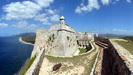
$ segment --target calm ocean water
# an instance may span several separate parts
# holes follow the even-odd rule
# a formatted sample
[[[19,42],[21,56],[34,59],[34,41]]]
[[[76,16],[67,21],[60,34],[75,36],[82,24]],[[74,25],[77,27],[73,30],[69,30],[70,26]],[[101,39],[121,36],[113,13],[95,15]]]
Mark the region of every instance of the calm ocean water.
[[[32,51],[33,47],[32,45],[27,45],[19,42],[18,37],[0,37],[0,75],[14,75],[14,73],[16,73],[22,66],[25,62],[27,58],[29,58]]]

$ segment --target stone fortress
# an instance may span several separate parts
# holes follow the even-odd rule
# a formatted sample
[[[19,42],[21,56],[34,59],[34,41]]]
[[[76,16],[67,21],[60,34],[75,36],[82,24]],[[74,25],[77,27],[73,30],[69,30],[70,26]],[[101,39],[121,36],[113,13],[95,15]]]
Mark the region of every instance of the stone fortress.
[[[83,54],[80,54],[80,48],[85,48],[88,50],[85,52],[93,51],[95,47],[92,48],[92,41],[90,46],[90,41],[95,39],[94,38],[93,33],[75,33],[75,30],[71,27],[65,23],[65,18],[63,16],[60,18],[60,22],[59,24],[55,24],[50,27],[50,29],[41,29],[37,30],[36,34],[35,45],[34,43],[34,48],[31,55],[31,59],[35,57],[35,59],[31,66],[30,67],[25,74],[26,75],[45,75],[54,75],[52,74],[48,74],[50,70],[51,73],[55,71],[51,71],[51,70],[55,63],[49,62],[49,59],[47,62],[47,56],[50,56],[54,58],[68,58],[70,59],[74,57],[75,56],[77,57]],[[88,58],[83,56],[81,56],[85,58],[89,61],[92,59],[88,59],[94,56],[97,51],[96,49],[91,55],[92,56]],[[82,66],[83,68],[84,69],[81,68],[77,70],[77,67],[73,67],[74,68],[73,71],[76,70],[81,72],[85,72],[84,71],[80,71],[80,69],[85,70],[83,66]],[[66,62],[63,64],[61,65],[65,67],[65,63],[68,64],[70,64],[70,63],[74,65],[74,63],[70,61],[71,62],[67,62],[63,61]],[[61,75],[59,71],[57,74],[57,75]],[[81,64],[84,65],[87,62],[83,62],[84,64]],[[77,65],[79,66],[78,67],[81,67],[81,65]],[[77,63],[79,62],[74,61]],[[71,69],[70,69],[71,71],[73,70]],[[61,60],[56,60],[59,61]],[[42,70],[45,69],[44,71]],[[68,72],[70,71],[65,71]],[[71,65],[67,65],[69,66]],[[72,71],[71,73],[73,73]],[[48,67],[49,66],[51,67]]]
[[[79,52],[78,47],[81,46],[79,47],[84,47],[88,46],[90,40],[94,40],[94,38],[93,33],[84,33],[78,32],[80,33],[75,33],[75,30],[71,27],[69,25],[65,24],[65,18],[63,16],[60,18],[60,22],[61,23],[52,25],[50,29],[41,29],[37,30],[37,34],[35,35],[37,35],[35,43],[36,44],[32,53],[32,56],[36,55],[34,54],[38,55],[38,53],[39,53],[41,49],[45,49],[45,53],[46,55],[57,56],[59,57],[60,56],[70,57],[76,55],[78,55]]]
[[[132,62],[133,56],[127,50],[123,48],[119,45],[112,39],[102,38],[104,37],[98,37],[98,34],[96,33],[80,33],[82,32],[75,33],[74,29],[65,23],[65,19],[63,16],[60,18],[60,22],[59,24],[55,24],[49,29],[41,29],[37,30],[36,34],[36,38],[34,48],[31,55],[31,58],[35,57],[35,60],[25,74],[26,75],[96,75],[94,74],[103,75],[133,75],[133,66]],[[79,52],[81,51],[80,48],[85,48],[89,50],[89,51],[86,52],[81,54]],[[51,69],[56,68],[57,68],[57,64],[61,64],[62,65],[60,69],[58,68],[60,70],[54,71]],[[95,39],[94,36],[94,35],[96,35]],[[90,70],[90,72],[87,71]]]

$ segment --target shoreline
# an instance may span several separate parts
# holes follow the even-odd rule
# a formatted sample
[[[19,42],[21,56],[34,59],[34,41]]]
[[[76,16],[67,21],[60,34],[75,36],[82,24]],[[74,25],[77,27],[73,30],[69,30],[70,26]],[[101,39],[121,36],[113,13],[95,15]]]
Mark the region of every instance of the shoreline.
[[[22,37],[19,37],[19,42],[23,43],[24,44],[33,45],[34,47],[34,44],[26,42],[22,40]]]

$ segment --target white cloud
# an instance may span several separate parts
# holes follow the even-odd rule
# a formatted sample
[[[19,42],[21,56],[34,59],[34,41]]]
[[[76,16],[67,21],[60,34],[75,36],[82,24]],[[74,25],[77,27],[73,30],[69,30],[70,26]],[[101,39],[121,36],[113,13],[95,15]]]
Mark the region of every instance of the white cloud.
[[[0,28],[3,27],[1,28],[6,27],[9,25],[5,23],[0,23]]]
[[[6,21],[7,20],[18,19],[16,20],[26,19],[33,18],[44,8],[50,7],[50,4],[55,0],[35,0],[35,2],[30,1],[16,2],[11,3],[4,6],[3,9],[7,14],[5,16]]]
[[[59,21],[59,17],[60,17],[58,13],[61,11],[54,9],[53,10],[51,9],[47,9],[45,10],[46,12],[47,13],[39,14],[33,19],[40,22],[41,22],[45,25],[50,25],[53,24],[49,22],[52,21]]]
[[[37,2],[41,7],[45,7],[45,8],[50,6],[51,5],[49,4],[54,2],[54,0],[35,0],[35,2]]]
[[[112,1],[110,0],[101,0],[101,1],[103,5],[107,5]]]
[[[30,24],[32,25],[27,26],[27,29],[31,30],[35,30],[38,29],[38,26],[34,24]]]
[[[121,0],[116,0],[112,1],[109,1],[113,3],[111,4],[115,4]]]
[[[61,17],[57,14],[54,15],[50,17],[51,21],[59,21],[59,17]]]
[[[5,15],[6,20],[17,19],[24,19],[33,18],[42,8],[38,5],[37,4],[30,1],[22,1],[24,2],[19,3],[21,2],[15,2],[7,5],[3,7],[4,11],[7,12],[6,17]]]
[[[59,12],[55,9],[56,10],[48,9],[45,11],[49,14],[55,14]]]
[[[131,3],[131,0],[127,0],[128,3]]]
[[[28,22],[26,21],[21,21],[17,22],[15,25],[11,25],[14,27],[21,28],[26,28],[28,26]]]
[[[49,17],[47,17],[47,14],[38,14],[34,19],[34,20],[41,22],[46,25],[51,25],[51,23],[49,23]]]
[[[101,6],[99,2],[102,1],[100,2],[104,5],[115,4],[121,0],[88,0],[88,4],[86,6],[85,4],[85,0],[82,0],[82,1],[78,7],[77,5],[77,8],[75,10],[76,13],[83,13],[90,12],[94,9],[98,9],[96,10],[100,9],[100,5]],[[131,3],[131,0],[125,0],[130,3]]]
[[[123,35],[132,35],[133,37],[133,30],[128,30],[116,29],[106,29],[102,30],[94,31],[94,32],[102,34],[110,34]]]
[[[46,11],[50,14],[54,14],[56,13],[52,10],[50,9]]]
[[[124,32],[128,31],[127,30],[117,29],[113,29],[113,31]]]
[[[77,13],[82,13],[82,11],[79,6],[75,9],[76,14]]]
[[[34,30],[38,28],[38,26],[34,24],[30,24],[26,21],[20,21],[18,22],[14,25],[11,26],[14,27],[24,29]]]
[[[59,21],[59,17],[61,17],[57,14],[56,13],[51,15],[52,14],[48,14],[44,13],[46,14],[39,14],[33,19],[40,22],[41,22],[45,25],[51,25],[50,21]]]
[[[60,10],[50,8],[50,4],[54,2],[54,0],[35,0],[33,1],[29,1],[15,2],[8,4],[3,7],[3,9],[6,13],[3,17],[3,19],[10,20],[16,20],[20,21],[30,19],[32,20],[41,22],[43,24],[47,25],[51,25],[50,21],[59,21],[59,15],[58,13],[63,9],[58,9]],[[17,27],[21,27],[21,25],[17,24]],[[25,23],[23,26],[26,25]],[[41,12],[42,10],[43,12],[43,13]]]
[[[82,2],[80,6],[78,6],[75,10],[76,13],[89,12],[93,10],[94,9],[99,9],[100,7],[99,2],[98,4],[98,0],[88,0],[88,5],[85,6],[83,2],[85,1]]]

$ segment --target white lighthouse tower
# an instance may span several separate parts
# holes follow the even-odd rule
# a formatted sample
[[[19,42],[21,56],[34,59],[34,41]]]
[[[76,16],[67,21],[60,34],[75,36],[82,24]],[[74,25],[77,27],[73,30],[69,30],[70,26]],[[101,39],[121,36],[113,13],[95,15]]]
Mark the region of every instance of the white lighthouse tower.
[[[64,16],[61,16],[60,19],[60,23],[61,25],[65,25],[65,20]]]

